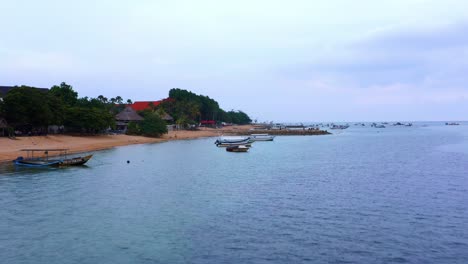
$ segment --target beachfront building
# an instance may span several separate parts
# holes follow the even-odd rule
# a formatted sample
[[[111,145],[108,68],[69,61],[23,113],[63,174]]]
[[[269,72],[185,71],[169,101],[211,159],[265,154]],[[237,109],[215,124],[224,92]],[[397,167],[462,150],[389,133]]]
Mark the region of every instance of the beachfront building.
[[[143,111],[149,109],[154,109],[158,106],[163,102],[171,99],[162,99],[164,100],[154,101],[137,101],[132,104],[128,105],[130,107],[136,111]],[[168,125],[173,123],[174,122],[174,118],[170,115],[164,111],[158,111],[158,110],[155,112],[159,113],[160,116]]]
[[[135,111],[142,111],[148,109],[153,109],[158,106],[163,102],[173,100],[169,98],[165,98],[167,99],[164,99],[156,101],[136,101],[128,106],[132,107]]]
[[[143,120],[143,116],[142,118],[131,106],[127,106],[127,107],[115,116],[117,130],[123,132],[124,134],[127,130],[129,122],[139,122]]]

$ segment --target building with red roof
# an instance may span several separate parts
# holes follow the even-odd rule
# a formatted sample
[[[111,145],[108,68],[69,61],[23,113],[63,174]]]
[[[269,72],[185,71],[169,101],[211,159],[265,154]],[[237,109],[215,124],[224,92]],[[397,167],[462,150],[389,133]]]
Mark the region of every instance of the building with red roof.
[[[153,107],[155,107],[159,105],[163,102],[167,101],[171,101],[174,99],[168,98],[157,101],[137,101],[130,105],[135,111],[141,111],[150,108],[151,104],[152,104]]]

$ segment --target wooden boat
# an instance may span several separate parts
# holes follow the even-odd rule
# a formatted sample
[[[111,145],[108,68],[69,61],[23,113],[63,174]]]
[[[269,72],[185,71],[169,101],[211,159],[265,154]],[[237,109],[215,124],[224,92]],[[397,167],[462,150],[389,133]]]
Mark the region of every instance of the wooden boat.
[[[86,163],[90,158],[91,160],[92,155],[80,156],[69,158],[67,153],[68,149],[21,149],[26,152],[26,158],[21,156],[14,160],[13,161],[15,165],[33,167],[58,167],[73,166],[82,165]],[[52,153],[52,158],[48,157],[50,152]]]
[[[59,166],[60,160],[39,160],[29,159],[25,159],[21,156],[19,157],[13,161],[15,165],[18,165],[30,167],[44,167]]]
[[[240,145],[238,146],[231,146],[226,148],[226,151],[231,152],[247,152],[249,149],[249,147],[244,145]]]
[[[66,159],[62,160],[59,164],[59,166],[76,166],[85,164],[88,160],[92,158],[93,155],[87,155],[87,156],[80,157],[82,156],[77,157],[69,158],[71,159]]]

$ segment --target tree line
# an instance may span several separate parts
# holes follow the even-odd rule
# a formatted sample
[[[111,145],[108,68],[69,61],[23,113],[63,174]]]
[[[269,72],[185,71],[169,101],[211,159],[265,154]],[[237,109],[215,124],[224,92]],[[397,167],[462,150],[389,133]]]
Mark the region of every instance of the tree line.
[[[177,124],[197,124],[204,120],[213,120],[219,123],[224,122],[229,123],[240,124],[238,125],[248,124],[252,122],[251,118],[245,113],[241,111],[226,111],[220,108],[218,102],[208,96],[198,95],[189,91],[178,88],[174,88],[169,91],[169,97],[158,106],[173,117]]]
[[[8,123],[9,127],[9,134],[16,133],[24,134],[28,133],[41,134],[47,133],[48,126],[53,125],[66,127],[67,132],[72,132],[92,134],[98,133],[108,128],[115,127],[114,115],[123,108],[117,104],[123,103],[123,99],[119,96],[109,99],[101,95],[96,98],[83,97],[79,98],[77,93],[71,86],[63,82],[59,85],[54,85],[50,90],[43,90],[28,86],[18,86],[13,89],[9,90],[0,102],[0,116],[4,117]]]
[[[39,89],[28,86],[16,86],[0,99],[0,117],[5,118],[9,126],[8,131],[9,135],[20,134],[47,134],[48,127],[52,125],[63,128],[68,132],[84,134],[95,134],[100,133],[107,129],[112,129],[116,128],[115,115],[124,109],[128,105],[133,103],[130,99],[125,101],[119,95],[110,99],[100,94],[97,98],[80,97],[70,84],[63,82],[59,85],[55,85],[49,89]],[[224,122],[238,124],[247,124],[252,121],[247,114],[241,111],[224,111],[215,100],[207,96],[199,95],[178,88],[174,88],[169,91],[169,97],[158,106],[138,113],[145,119],[138,123],[131,123],[128,128],[129,133],[150,136],[158,136],[167,132],[166,123],[160,118],[166,113],[172,116],[177,124],[185,126],[199,123],[203,120],[213,120],[217,123]]]

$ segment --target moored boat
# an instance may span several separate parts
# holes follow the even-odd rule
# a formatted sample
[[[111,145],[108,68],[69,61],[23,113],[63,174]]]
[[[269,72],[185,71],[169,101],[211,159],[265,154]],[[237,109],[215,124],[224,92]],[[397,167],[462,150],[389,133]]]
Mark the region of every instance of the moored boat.
[[[331,124],[333,125],[329,128],[332,129],[341,129],[341,130],[349,128],[349,125],[345,124],[347,125],[339,125]]]
[[[12,161],[15,165],[32,167],[58,167],[73,166],[82,165],[86,163],[93,155],[80,156],[69,158],[67,153],[68,149],[21,149],[26,152],[26,158],[21,156]],[[50,152],[52,152],[52,158],[48,157]]]
[[[231,152],[247,152],[249,149],[249,147],[245,145],[240,145],[238,146],[231,146],[226,148],[226,151]]]
[[[237,146],[242,145],[250,145],[251,141],[250,137],[220,137],[215,141],[215,145],[219,147]]]
[[[254,141],[272,141],[274,140],[274,136],[267,134],[251,134],[250,137],[251,140]]]

